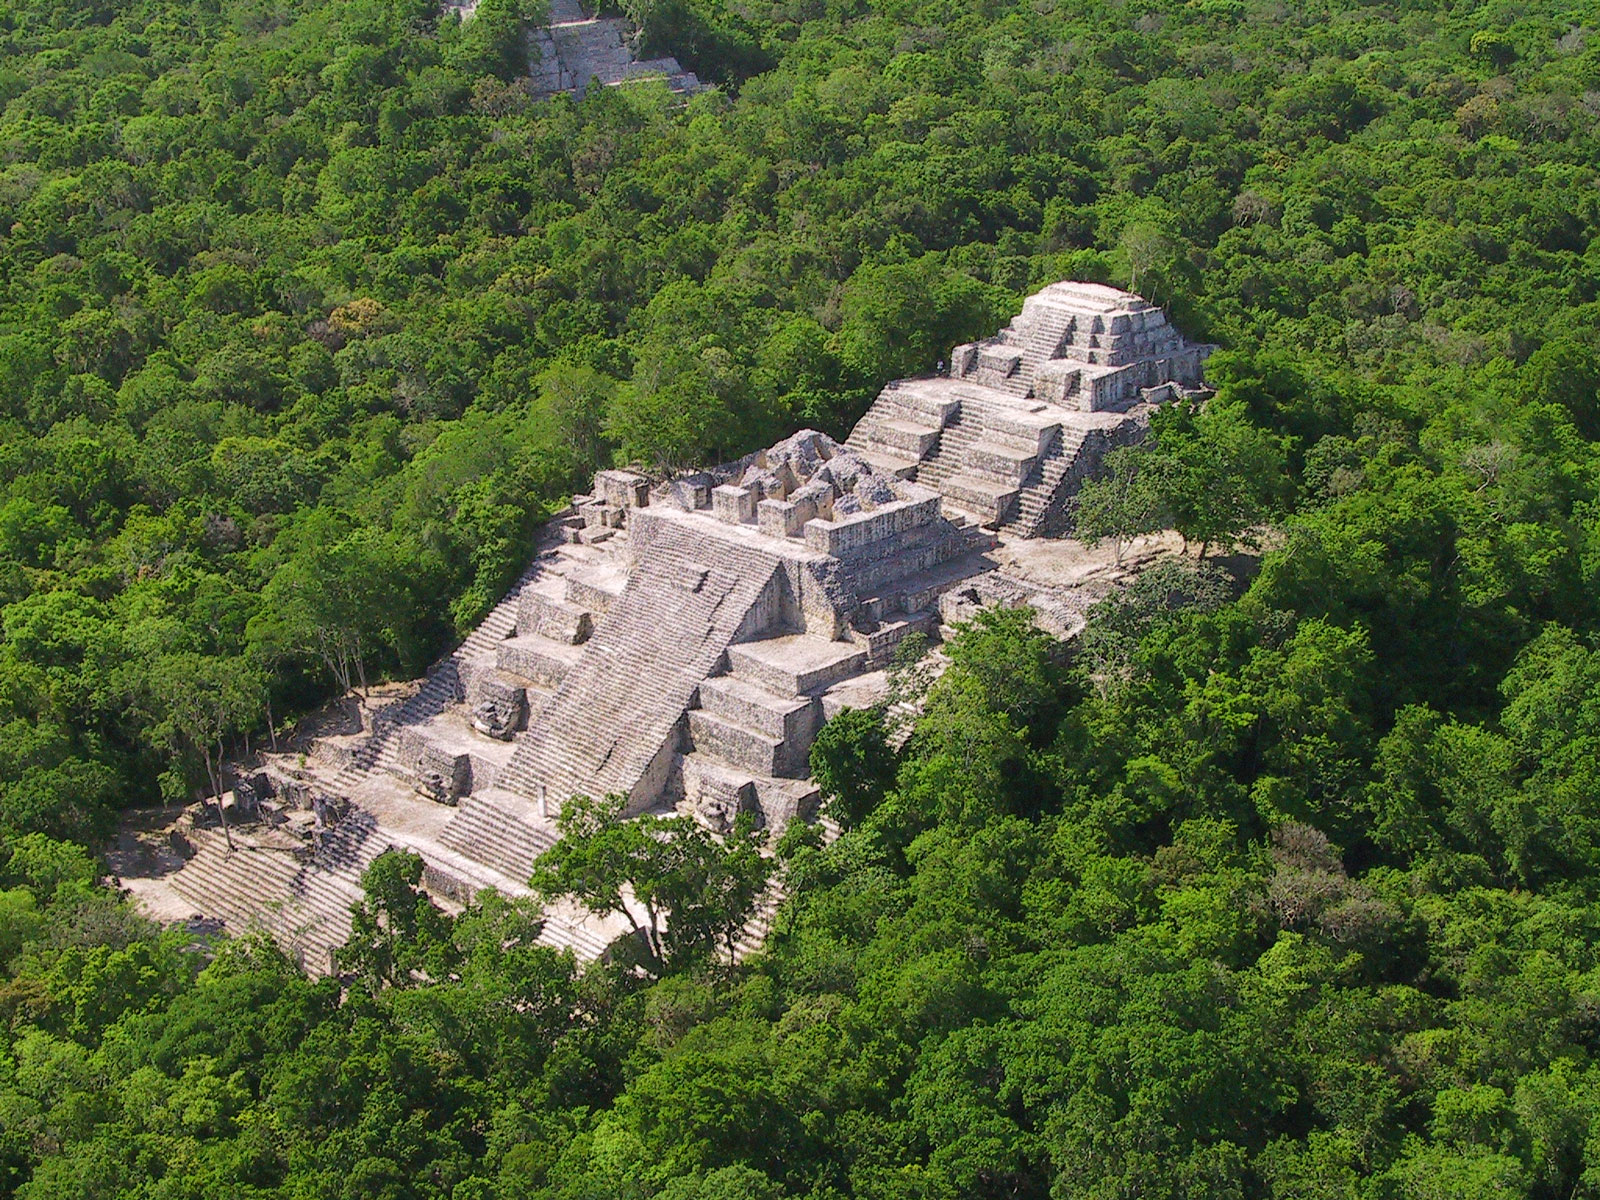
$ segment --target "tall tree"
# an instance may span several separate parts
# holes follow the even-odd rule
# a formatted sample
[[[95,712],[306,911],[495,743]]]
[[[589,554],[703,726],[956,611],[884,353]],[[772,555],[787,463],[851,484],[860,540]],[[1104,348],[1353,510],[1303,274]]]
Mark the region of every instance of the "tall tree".
[[[203,763],[208,799],[213,799],[230,849],[233,845],[222,802],[225,785],[223,770],[229,738],[255,727],[264,707],[265,684],[244,658],[223,659],[187,652],[157,658],[143,667],[144,704],[152,716],[151,736],[180,756],[177,768],[181,776],[187,773],[185,758]]]
[[[1202,562],[1210,548],[1240,542],[1254,544],[1253,528],[1273,514],[1289,496],[1283,439],[1252,422],[1242,402],[1220,398],[1201,404],[1177,402],[1158,412],[1152,420],[1160,503],[1186,542],[1199,542]]]

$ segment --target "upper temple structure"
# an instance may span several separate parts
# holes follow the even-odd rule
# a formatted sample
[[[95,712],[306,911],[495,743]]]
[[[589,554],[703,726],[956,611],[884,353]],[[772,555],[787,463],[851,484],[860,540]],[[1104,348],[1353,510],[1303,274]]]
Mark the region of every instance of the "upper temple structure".
[[[1070,501],[1085,474],[1114,442],[1142,435],[1143,423],[1128,420],[1128,412],[1202,387],[1201,367],[1211,347],[1186,343],[1157,307],[1132,294],[1100,284],[1064,282],[1051,285],[1026,299],[1021,314],[996,337],[953,348],[948,376],[891,382],[852,433],[847,443],[882,470],[937,488],[950,505],[1026,537],[1063,531],[1070,523]]]
[[[486,886],[523,894],[536,857],[559,837],[555,818],[572,795],[623,796],[627,814],[675,808],[722,832],[743,812],[772,830],[817,817],[819,794],[807,778],[809,746],[823,721],[842,709],[880,702],[887,690],[885,667],[907,634],[938,635],[985,603],[1031,604],[1057,633],[1070,633],[1093,598],[1048,566],[1051,544],[1033,539],[1070,527],[1073,495],[1108,447],[1141,438],[1155,404],[1199,388],[1206,347],[1185,343],[1159,310],[1134,295],[1098,284],[1058,283],[1038,292],[999,336],[953,349],[949,375],[890,383],[843,445],[809,430],[736,462],[667,480],[610,469],[546,531],[528,570],[473,634],[430,672],[417,691],[348,731],[319,738],[299,760],[280,755],[234,789],[234,815],[252,821],[231,855],[215,830],[197,823],[185,836],[188,860],[171,887],[198,912],[237,925],[264,924],[312,970],[331,970],[329,952],[347,937],[362,868],[391,846],[421,855],[429,890],[460,902]],[[578,912],[548,911],[544,938],[592,958],[616,933]]]

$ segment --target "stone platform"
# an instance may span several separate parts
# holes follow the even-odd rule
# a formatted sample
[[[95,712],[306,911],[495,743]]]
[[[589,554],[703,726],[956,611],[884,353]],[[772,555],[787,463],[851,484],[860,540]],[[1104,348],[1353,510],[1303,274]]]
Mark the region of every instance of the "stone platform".
[[[1048,563],[1083,558],[1081,546],[1031,536],[1070,520],[1071,495],[1108,446],[1140,437],[1153,405],[1198,385],[1203,348],[1188,346],[1139,298],[1090,285],[1056,285],[1028,301],[1021,316],[995,340],[956,349],[952,376],[891,384],[844,445],[809,430],[731,464],[668,480],[603,470],[566,516],[546,527],[528,570],[476,631],[360,735],[271,765],[264,784],[278,810],[297,806],[304,843],[284,849],[276,832],[249,853],[229,856],[213,834],[197,830],[193,858],[170,882],[200,915],[267,928],[317,971],[348,932],[348,908],[365,865],[390,846],[422,855],[431,892],[458,904],[485,887],[522,894],[535,859],[558,838],[557,815],[572,795],[625,796],[627,813],[679,810],[720,834],[745,812],[776,835],[792,820],[816,820],[820,797],[808,778],[808,750],[825,718],[884,698],[887,665],[908,635],[940,636],[983,604],[1031,605],[1060,637],[1076,632],[1085,609],[1115,586],[1110,576]],[[616,932],[576,914],[552,913],[545,938],[592,958]]]

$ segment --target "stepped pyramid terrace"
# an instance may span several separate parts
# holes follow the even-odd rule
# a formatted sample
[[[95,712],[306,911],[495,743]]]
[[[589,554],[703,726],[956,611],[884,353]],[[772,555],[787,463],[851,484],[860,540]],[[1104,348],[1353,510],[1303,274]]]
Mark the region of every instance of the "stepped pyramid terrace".
[[[1130,293],[1099,284],[1064,282],[1051,285],[1026,299],[1021,314],[996,337],[953,348],[948,376],[897,381],[888,385],[851,434],[847,444],[883,471],[936,488],[949,506],[1025,537],[1061,532],[1070,525],[1070,500],[1109,447],[1142,437],[1149,407],[1200,388],[1202,365],[1212,347],[1186,343],[1157,307]]]
[[[462,903],[484,887],[522,896],[535,859],[557,839],[560,806],[574,794],[626,796],[627,813],[680,810],[720,833],[746,812],[775,834],[792,821],[817,821],[820,797],[807,776],[807,755],[820,724],[840,710],[883,700],[895,648],[913,632],[935,639],[985,604],[1033,605],[1045,627],[1065,637],[1116,582],[1074,543],[1041,536],[1070,527],[1072,497],[1108,448],[1139,439],[1156,404],[1199,388],[1206,347],[1188,344],[1141,298],[1100,285],[1057,283],[1034,295],[999,336],[954,350],[949,375],[889,384],[843,445],[810,430],[733,463],[666,480],[611,469],[544,531],[527,570],[474,633],[405,695],[382,707],[346,701],[351,726],[316,739],[305,756],[270,755],[234,789],[235,851],[198,818],[174,837],[186,861],[169,879],[166,908],[222,920],[231,930],[263,925],[311,971],[331,971],[331,952],[347,938],[361,871],[386,848],[409,849],[424,859],[426,887],[447,903]],[[560,907],[548,911],[544,939],[594,958],[624,927]],[[740,946],[756,946],[782,890],[775,890]]]

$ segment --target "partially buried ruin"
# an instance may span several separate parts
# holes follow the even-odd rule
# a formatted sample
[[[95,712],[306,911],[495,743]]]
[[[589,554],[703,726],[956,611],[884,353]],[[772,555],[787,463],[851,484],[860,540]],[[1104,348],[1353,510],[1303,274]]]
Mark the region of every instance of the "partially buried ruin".
[[[734,463],[667,480],[608,470],[544,534],[527,571],[477,630],[405,699],[361,716],[361,727],[319,739],[305,756],[269,756],[233,793],[236,850],[197,814],[182,834],[186,864],[170,878],[172,891],[197,914],[239,929],[264,926],[311,971],[331,970],[331,951],[347,938],[362,869],[385,848],[413,850],[426,862],[425,885],[446,902],[462,903],[484,887],[522,895],[535,858],[556,841],[559,808],[573,794],[626,796],[628,813],[678,809],[720,832],[746,811],[775,833],[792,821],[818,819],[819,794],[807,778],[807,753],[820,724],[842,709],[879,702],[886,690],[884,667],[907,634],[937,636],[984,604],[1031,604],[1054,633],[1069,635],[1099,592],[1048,568],[1052,535],[1069,529],[1074,493],[1109,448],[1141,438],[1155,405],[1201,388],[1206,347],[1184,342],[1158,309],[1137,296],[1098,284],[1057,283],[1028,298],[1020,315],[996,337],[953,349],[948,375],[890,383],[843,444],[809,430]],[[593,958],[621,931],[575,911],[549,911],[544,939]],[[757,944],[765,926],[756,919],[743,944]]]
[[[530,91],[537,98],[568,92],[581,99],[592,83],[610,87],[652,79],[661,81],[673,94],[686,95],[702,90],[702,82],[672,56],[637,60],[631,50],[632,32],[626,20],[585,15],[577,0],[551,0],[549,24],[533,29],[529,35]]]
[[[524,83],[530,95],[538,100],[566,92],[581,100],[593,82],[607,88],[649,80],[661,81],[671,93],[685,96],[704,89],[700,80],[671,56],[638,60],[631,49],[636,36],[628,20],[587,15],[579,0],[551,0],[546,24],[530,28],[527,35],[529,73]],[[479,0],[445,0],[443,10],[466,20],[474,18]]]

